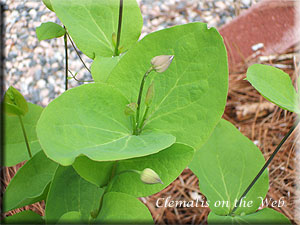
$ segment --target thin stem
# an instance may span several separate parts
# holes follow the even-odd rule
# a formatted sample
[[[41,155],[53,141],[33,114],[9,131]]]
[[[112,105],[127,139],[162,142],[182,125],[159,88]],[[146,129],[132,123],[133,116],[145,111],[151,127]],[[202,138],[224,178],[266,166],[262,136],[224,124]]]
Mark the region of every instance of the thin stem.
[[[114,56],[118,56],[119,54],[119,48],[121,33],[122,20],[123,10],[123,0],[120,0],[119,11],[119,18],[118,25],[117,38],[117,42],[115,48]]]
[[[146,78],[150,73],[152,70],[153,72],[153,68],[151,67],[144,75],[142,80],[141,82],[139,94],[137,103],[136,120],[136,127],[133,134],[136,135],[138,134],[139,122],[139,118],[141,102],[142,94],[144,85]]]
[[[64,36],[64,40],[65,54],[65,90],[68,90],[68,54],[67,39],[67,31]],[[65,25],[64,28],[66,31]]]
[[[267,161],[256,176],[252,181],[248,187],[246,189],[235,205],[235,206],[231,212],[230,214],[232,215],[237,209],[238,208],[241,201],[247,194],[253,186],[263,173],[265,170],[269,165],[282,146],[295,129],[299,122],[298,122],[294,125],[293,125],[289,131],[284,137],[274,151]]]
[[[80,54],[75,45],[69,34],[66,32],[67,35],[73,47],[82,63],[89,73],[91,73],[90,69],[89,69],[81,57]]]
[[[146,111],[145,109],[144,115],[140,124],[139,130],[141,130],[147,117],[148,112],[150,107],[148,106],[146,106]]]
[[[27,136],[26,131],[24,126],[23,121],[21,116],[17,116],[19,117],[19,119],[22,129],[25,141],[28,153],[30,158],[32,158],[32,155],[30,147]]]
[[[86,80],[88,81],[82,80],[78,80],[74,74],[69,70],[69,72],[75,81],[76,80],[78,82],[93,82],[93,80]]]

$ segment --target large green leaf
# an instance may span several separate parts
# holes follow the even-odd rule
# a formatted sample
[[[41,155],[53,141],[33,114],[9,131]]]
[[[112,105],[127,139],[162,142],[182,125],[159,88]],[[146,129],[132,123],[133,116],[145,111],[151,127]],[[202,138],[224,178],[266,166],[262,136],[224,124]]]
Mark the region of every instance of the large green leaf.
[[[7,187],[4,196],[4,211],[9,211],[18,208],[43,200],[43,194],[48,185],[52,180],[58,165],[54,162],[48,159],[42,150],[31,159],[25,163],[25,165],[20,168]]]
[[[113,33],[117,34],[119,15],[119,0],[51,0],[52,6],[57,16],[67,28],[69,33],[80,50],[90,58],[95,58],[95,56],[107,56],[105,57],[113,56],[115,47],[112,40]],[[127,50],[133,44],[137,41],[140,35],[143,22],[140,10],[136,1],[137,0],[124,0],[123,11],[122,29],[121,32],[120,47],[123,47],[123,51]]]
[[[143,157],[142,157],[119,161],[117,163],[114,182],[111,190],[113,191],[126,193],[137,197],[148,196],[157,192],[168,186],[173,180],[175,180],[186,167],[192,159],[194,152],[192,148],[182,144],[173,144],[172,146],[158,153]],[[80,175],[87,180],[99,186],[106,185],[109,179],[114,162],[99,162],[93,161],[85,157],[78,157],[73,165],[73,166]],[[150,185],[142,182],[139,175],[131,172],[122,173],[118,175],[120,172],[128,170],[136,170],[141,171],[146,168],[152,168],[160,177],[164,184],[158,184]]]
[[[270,66],[258,64],[255,64],[248,68],[247,75],[247,79],[252,85],[258,91],[267,99],[280,107],[289,111],[294,112],[300,114],[300,109],[297,103],[297,94],[294,88],[291,80],[288,74],[277,68]]]
[[[242,194],[260,170],[265,162],[263,155],[257,147],[247,138],[240,133],[232,124],[222,119],[215,129],[213,133],[205,145],[196,153],[192,162],[189,167],[199,179],[200,191],[206,196],[209,201],[209,207],[215,214],[222,215],[228,215],[232,210],[236,201],[240,198]],[[254,212],[258,208],[261,203],[261,198],[265,198],[269,187],[267,170],[265,171],[243,200],[242,205],[234,213],[238,215],[242,213],[248,214]],[[244,202],[248,203],[252,200],[252,204],[244,207]]]
[[[174,59],[167,71],[162,74],[152,72],[146,80],[145,91],[153,79],[156,93],[149,111],[149,117],[146,123],[144,131],[151,130],[155,130],[174,135],[177,142],[186,144],[197,149],[206,141],[223,114],[226,100],[228,85],[228,78],[227,57],[226,52],[222,38],[215,28],[207,29],[206,24],[198,23],[193,23],[174,27],[149,34],[125,54],[107,79],[107,83],[115,86],[131,101],[137,101],[141,81],[144,74],[151,66],[150,62],[152,58],[158,55],[175,55]],[[146,92],[144,92],[144,99]]]
[[[95,83],[80,86],[69,90],[53,101],[47,106],[42,114],[37,126],[37,132],[41,145],[48,156],[55,161],[63,165],[71,165],[77,156],[84,155],[95,161],[111,161],[143,156],[156,153],[172,145],[175,141],[175,137],[171,135],[155,131],[149,131],[138,136],[132,135],[132,126],[129,117],[125,116],[124,111],[125,107],[129,102],[119,91],[112,87],[105,84],[95,84]]]
[[[56,38],[63,36],[66,32],[64,28],[61,26],[55,23],[51,22],[46,22],[48,23],[43,23],[38,27],[36,29],[36,33],[39,41],[44,40]]]
[[[41,216],[36,213],[32,211],[28,210],[29,211],[22,211],[18,213],[11,216],[5,218],[4,221],[5,224],[43,224],[44,222],[44,221]]]
[[[24,137],[19,119],[17,116],[11,116],[5,115],[4,138],[5,138],[4,145],[4,166],[12,166],[18,163],[29,159],[29,157]],[[24,125],[27,135],[32,154],[34,154],[41,150],[37,137],[36,132],[36,124],[38,120],[43,109],[42,107],[29,103],[28,104],[28,108],[29,110],[23,118]]]
[[[97,218],[97,223],[106,224],[153,224],[153,220],[151,215],[149,211],[146,206],[134,197],[123,193],[110,192],[106,194],[105,193],[103,201],[103,206]]]
[[[282,214],[270,208],[265,208],[259,211],[248,215],[238,216],[230,217],[232,216],[221,216],[217,215],[212,212],[208,215],[208,223],[211,224],[291,224],[291,223],[287,217],[286,217]]]
[[[95,82],[101,82],[107,80],[107,78],[113,69],[117,64],[120,60],[121,56],[111,57],[105,57],[97,56],[94,60],[92,64],[91,69],[92,76]]]
[[[52,183],[51,184],[48,196],[46,203],[45,215],[47,223],[55,223],[65,214],[69,212],[76,211],[80,213],[82,222],[86,223],[92,219],[91,213],[97,210],[100,204],[100,199],[103,193],[103,189],[97,187],[81,178],[72,167],[65,167],[59,166],[56,172]]]

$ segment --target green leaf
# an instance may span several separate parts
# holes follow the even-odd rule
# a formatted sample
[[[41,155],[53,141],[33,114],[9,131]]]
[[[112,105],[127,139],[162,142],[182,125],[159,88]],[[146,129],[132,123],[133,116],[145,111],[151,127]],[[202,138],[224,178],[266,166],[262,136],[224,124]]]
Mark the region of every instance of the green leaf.
[[[58,222],[56,223],[59,224],[65,224],[65,223],[69,224],[76,223],[74,224],[79,224],[81,220],[81,213],[77,211],[72,211],[68,212],[64,214],[60,218]]]
[[[115,66],[117,65],[121,58],[121,56],[111,57],[105,57],[97,56],[94,60],[92,64],[91,69],[92,76],[95,82],[103,82],[107,80],[107,78]]]
[[[105,193],[103,201],[103,206],[97,218],[96,222],[103,224],[120,224],[118,223],[125,224],[153,224],[153,219],[149,211],[146,206],[134,197],[123,193],[110,192],[106,194]]]
[[[66,32],[64,28],[61,26],[55,23],[51,22],[45,22],[47,23],[42,23],[38,28],[37,26],[36,31],[37,37],[39,41],[44,40],[56,38],[63,36]]]
[[[29,157],[24,137],[19,119],[17,116],[9,116],[5,115],[4,138],[5,138],[4,147],[4,166],[12,166],[29,159]],[[27,114],[23,117],[23,121],[26,132],[31,150],[33,155],[40,151],[41,149],[36,133],[36,124],[38,120],[43,109],[42,107],[34,104],[28,103],[28,108],[29,110]]]
[[[169,185],[174,180],[175,180],[186,167],[192,159],[194,152],[192,148],[182,144],[175,143],[170,147],[158,153],[147,156],[125,160],[118,161],[115,174],[119,174],[115,179],[112,187],[112,191],[126,193],[138,197],[148,196],[158,192]],[[85,157],[78,157],[73,165],[78,174],[88,181],[100,187],[107,184],[108,181],[111,174],[112,168],[115,162],[99,162],[93,161]],[[121,173],[122,171],[131,170],[136,170],[141,171],[146,168],[151,168],[159,175],[163,182],[163,184],[148,185],[142,182],[139,175],[131,172]]]
[[[5,113],[10,116],[24,116],[28,111],[28,106],[27,102],[23,96],[18,90],[11,86],[10,86],[6,92],[4,96],[4,103]]]
[[[79,49],[90,58],[94,58],[99,55],[100,56],[111,57],[114,53],[114,47],[112,39],[113,33],[117,33],[119,16],[119,0],[105,0],[101,1],[95,0],[51,0],[52,5],[57,16],[67,28],[68,31]],[[123,47],[123,51],[126,51],[133,44],[137,41],[141,33],[141,29],[143,24],[141,13],[136,0],[124,0],[123,11],[122,29],[121,32],[120,47]]]
[[[89,220],[91,220],[91,212],[92,212],[98,209],[100,203],[100,199],[103,193],[103,189],[97,187],[81,178],[72,167],[65,167],[59,166],[56,172],[49,191],[48,197],[46,203],[45,216],[47,223],[57,223],[60,218],[66,213],[76,211],[81,214],[81,221],[84,223],[88,223]]]
[[[297,103],[297,94],[294,88],[291,80],[288,74],[279,69],[271,66],[255,64],[248,68],[247,75],[247,79],[257,91],[258,91],[268,100],[282,108],[289,111],[294,112],[300,114],[300,109]]]
[[[192,162],[189,167],[199,179],[200,190],[206,197],[209,201],[209,207],[215,214],[222,215],[227,215],[231,212],[239,198],[260,170],[265,162],[263,155],[257,147],[247,138],[240,133],[232,124],[225,120],[221,120],[215,129],[213,133],[205,145],[196,153]],[[265,171],[243,200],[241,206],[236,209],[235,214],[240,215],[242,212],[248,214],[254,212],[258,208],[262,201],[260,198],[264,199],[267,193],[269,187],[267,170]],[[244,207],[244,203],[249,204]]]
[[[52,161],[48,159],[42,150],[31,159],[25,163],[25,165],[20,168],[7,187],[4,196],[4,211],[8,211],[28,205],[43,200],[43,194],[48,185],[52,180],[58,165]]]
[[[215,28],[207,29],[206,24],[198,23],[193,23],[174,27],[149,34],[125,54],[107,79],[107,83],[116,87],[132,102],[137,100],[141,81],[144,74],[151,66],[151,59],[158,55],[174,55],[173,61],[167,71],[161,74],[153,72],[148,76],[144,89],[146,90],[154,79],[156,93],[149,111],[149,117],[146,123],[144,130],[156,130],[165,133],[169,133],[175,136],[177,142],[186,144],[198,150],[206,141],[223,114],[226,100],[228,85],[228,78],[227,57],[225,47],[222,38]],[[145,99],[146,91],[144,95],[142,99]]]
[[[32,211],[28,210],[29,211],[22,211],[18,213],[8,217],[5,217],[4,222],[6,224],[43,224],[44,222],[41,216],[36,213]]]
[[[53,101],[47,106],[42,114],[37,126],[37,132],[41,145],[47,156],[62,165],[71,165],[77,156],[84,155],[95,161],[111,161],[139,157],[156,153],[172,145],[175,141],[175,137],[171,135],[160,132],[148,131],[138,136],[132,135],[132,127],[130,119],[124,115],[124,108],[129,102],[119,91],[112,87],[105,84],[99,84],[96,83],[83,85],[69,90]]]
[[[208,215],[208,224],[291,224],[291,223],[287,217],[286,217],[282,214],[270,208],[265,208],[256,212],[248,215],[231,217],[232,216],[221,216],[217,215],[212,212]]]
[[[44,4],[45,4],[48,9],[54,12],[51,2],[51,0],[42,0]]]

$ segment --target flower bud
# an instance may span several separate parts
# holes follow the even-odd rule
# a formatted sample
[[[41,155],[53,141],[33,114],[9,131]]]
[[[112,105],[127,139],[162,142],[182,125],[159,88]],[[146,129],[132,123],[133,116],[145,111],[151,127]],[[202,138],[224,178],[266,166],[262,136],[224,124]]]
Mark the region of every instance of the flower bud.
[[[144,169],[141,173],[140,178],[142,181],[143,182],[147,184],[155,184],[159,183],[163,184],[163,183],[160,178],[156,172],[149,168]]]
[[[137,108],[137,104],[135,103],[131,103],[127,105],[126,106],[126,107],[124,111],[125,115],[129,116],[130,115],[134,115],[136,112]]]
[[[156,72],[161,73],[167,70],[171,63],[174,57],[174,55],[161,55],[154,57],[151,61],[152,67]]]
[[[146,92],[145,105],[148,106],[152,103],[152,102],[154,95],[154,83],[152,82],[148,89],[147,94]]]

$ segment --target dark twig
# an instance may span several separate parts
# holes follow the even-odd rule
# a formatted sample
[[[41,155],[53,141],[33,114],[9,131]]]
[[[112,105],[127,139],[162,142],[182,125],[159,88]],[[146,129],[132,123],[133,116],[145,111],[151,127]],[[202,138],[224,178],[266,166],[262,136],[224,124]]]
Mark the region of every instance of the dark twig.
[[[118,29],[117,36],[117,42],[115,48],[114,56],[118,56],[119,54],[119,48],[121,33],[122,20],[123,10],[123,0],[120,0],[119,13]]]
[[[69,70],[69,72],[75,81],[76,80],[78,82],[93,82],[93,80],[86,80],[88,81],[83,80],[79,80],[75,77],[77,76],[73,74],[72,71]]]
[[[84,66],[88,71],[91,75],[91,71],[90,70],[85,63],[81,57],[80,54],[75,45],[69,34],[67,32],[67,35],[71,43],[79,58]]]
[[[67,32],[65,26],[64,27],[64,28],[66,32],[64,36],[64,40],[65,54],[65,91],[69,90],[68,89],[68,54],[67,39]]]

